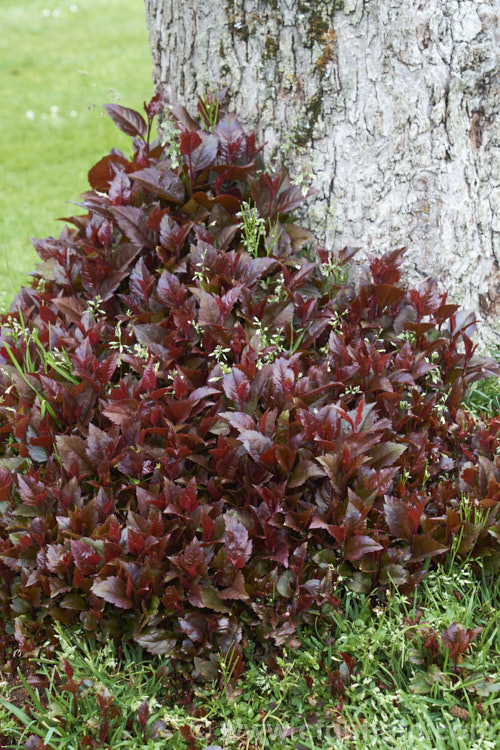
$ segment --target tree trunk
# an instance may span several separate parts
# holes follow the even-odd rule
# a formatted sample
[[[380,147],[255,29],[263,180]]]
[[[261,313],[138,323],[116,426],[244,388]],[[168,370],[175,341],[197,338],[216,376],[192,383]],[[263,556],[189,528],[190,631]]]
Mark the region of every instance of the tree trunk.
[[[406,270],[412,283],[432,274],[450,291],[450,298],[476,311],[483,322],[483,342],[500,344],[500,129],[497,115],[500,107],[498,68],[500,0],[223,0],[145,0],[156,84],[165,86],[169,100],[194,108],[197,94],[229,85],[232,109],[267,142],[266,155],[283,159],[297,179],[305,176],[318,191],[308,214],[308,224],[329,247],[356,245],[373,254],[407,245]]]

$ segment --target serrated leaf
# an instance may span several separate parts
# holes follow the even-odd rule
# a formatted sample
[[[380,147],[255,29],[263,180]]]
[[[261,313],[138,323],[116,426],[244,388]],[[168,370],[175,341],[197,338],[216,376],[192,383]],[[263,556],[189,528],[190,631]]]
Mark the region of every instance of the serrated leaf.
[[[97,191],[104,191],[108,189],[110,183],[114,178],[118,172],[122,171],[129,165],[127,160],[122,154],[113,153],[106,156],[93,166],[88,173],[88,180],[91,187]]]
[[[218,592],[219,597],[224,600],[249,600],[250,598],[245,586],[245,582],[243,574],[241,570],[237,570],[232,583],[229,587]]]
[[[212,586],[207,586],[202,588],[202,595],[203,606],[220,613],[229,613],[232,611],[223,602],[219,595],[219,592]]]
[[[250,397],[251,390],[250,381],[247,375],[238,368],[233,368],[230,372],[224,375],[222,384],[225,395],[236,404],[240,405]]]
[[[102,581],[95,581],[92,585],[91,589],[94,594],[109,603],[123,609],[131,609],[134,603],[126,596],[126,584],[124,580],[116,576],[110,576]]]
[[[227,560],[237,569],[242,568],[250,557],[252,550],[252,542],[249,538],[248,532],[244,525],[237,519],[228,513],[224,515],[225,528],[224,537],[225,552]]]
[[[382,442],[371,450],[371,457],[369,462],[371,467],[377,469],[394,465],[403,453],[407,450],[407,446],[402,444],[388,441],[389,442]]]
[[[59,310],[70,318],[74,322],[80,323],[83,314],[86,310],[87,306],[83,300],[75,297],[65,298],[67,297],[62,297],[54,299],[53,303]]]
[[[120,171],[112,180],[109,186],[108,196],[113,205],[127,204],[129,202],[131,195],[131,184],[129,176],[124,171]],[[111,240],[110,236],[109,240]]]
[[[239,431],[239,439],[247,452],[251,456],[254,461],[258,461],[265,452],[273,447],[273,441],[256,430],[250,430],[242,428]]]
[[[427,534],[419,534],[414,538],[412,548],[413,553],[411,558],[413,562],[419,562],[432,557],[443,554],[450,548],[439,543]]]
[[[138,402],[132,399],[123,399],[119,401],[109,403],[103,413],[111,422],[118,425],[123,429],[137,421]]]
[[[93,424],[90,424],[86,444],[86,456],[89,462],[96,468],[106,456],[106,449],[111,442],[111,438],[108,433],[100,429]]]
[[[220,412],[218,415],[220,419],[227,421],[230,425],[238,430],[251,430],[256,431],[256,426],[254,421],[251,416],[242,412]]]
[[[117,206],[113,207],[113,214],[116,220],[117,225],[124,236],[139,247],[143,247],[152,249],[155,247],[153,234],[149,229],[147,223],[147,215],[143,209],[129,205],[127,206]]]
[[[228,164],[232,164],[242,157],[246,143],[245,133],[241,124],[233,113],[225,114],[223,119],[218,122],[214,132],[218,139],[219,153],[222,160]]]
[[[286,358],[281,357],[272,364],[272,379],[275,395],[288,394],[292,392],[294,386],[295,380],[294,372],[289,362]]]
[[[132,109],[116,104],[104,104],[104,107],[108,114],[119,129],[127,135],[132,136],[138,136],[144,138],[147,132],[147,126],[145,120],[139,113]]]
[[[185,198],[185,188],[181,179],[171,170],[166,167],[161,168],[157,167],[149,167],[129,174],[130,178],[146,189],[158,196],[170,202],[183,205]]]
[[[290,488],[295,488],[301,486],[309,479],[317,477],[324,476],[325,472],[312,460],[301,460],[292,473],[287,485]]]
[[[208,567],[200,540],[195,536],[186,546],[183,552],[170,558],[174,564],[180,567],[189,577],[193,579],[200,575],[204,575],[207,571]]]
[[[56,443],[61,462],[64,467],[69,473],[76,465],[81,475],[92,471],[92,465],[88,458],[86,442],[81,438],[77,436],[67,435],[56,435]]]
[[[102,556],[98,553],[96,553],[95,549],[82,540],[70,540],[71,550],[76,565],[82,574],[85,576],[89,575],[95,571],[96,566],[100,564],[103,560]]]
[[[347,560],[352,561],[358,560],[367,554],[383,550],[383,546],[371,538],[365,535],[357,535],[352,537],[345,543],[344,554]]]
[[[197,490],[196,485],[196,481],[194,477],[192,477],[189,482],[186,488],[182,492],[179,498],[178,502],[180,507],[188,513],[194,511],[198,506]]]
[[[198,146],[191,154],[192,165],[193,171],[202,172],[214,164],[216,159],[218,146],[218,138],[213,134],[203,134],[202,142]]]
[[[413,528],[408,517],[408,505],[402,500],[393,496],[387,496],[384,502],[384,512],[386,521],[389,529],[395,538],[404,539],[409,542],[416,532]]]
[[[134,635],[134,641],[149,653],[163,655],[168,654],[175,650],[177,643],[177,639],[168,631],[159,627],[153,626],[146,628],[136,635]]]
[[[172,274],[167,271],[164,271],[159,278],[157,287],[156,294],[161,303],[165,305],[167,308],[174,307],[178,307],[182,305],[187,295],[187,290],[175,274]]]

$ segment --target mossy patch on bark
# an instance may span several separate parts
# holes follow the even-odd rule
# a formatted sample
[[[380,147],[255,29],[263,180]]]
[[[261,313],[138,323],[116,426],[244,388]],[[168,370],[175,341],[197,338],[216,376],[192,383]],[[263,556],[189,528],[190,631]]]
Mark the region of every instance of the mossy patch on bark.
[[[313,96],[306,101],[303,114],[297,126],[294,141],[295,145],[300,148],[303,147],[312,141],[314,130],[320,116],[322,108],[323,90],[320,88]]]
[[[305,29],[308,46],[312,47],[316,43],[320,44],[324,36],[327,32],[329,28],[329,20],[324,15],[324,8],[325,4],[316,1],[310,2],[299,0],[298,7],[299,13],[303,14],[305,19],[306,25]]]
[[[265,41],[265,49],[263,55],[263,60],[265,61],[274,58],[279,48],[279,44],[277,40],[271,34],[267,34]]]
[[[235,6],[235,0],[227,0],[226,9],[226,13],[228,21],[228,28],[230,33],[242,40],[242,41],[247,42],[250,36],[250,30],[246,22],[240,22],[237,18]]]

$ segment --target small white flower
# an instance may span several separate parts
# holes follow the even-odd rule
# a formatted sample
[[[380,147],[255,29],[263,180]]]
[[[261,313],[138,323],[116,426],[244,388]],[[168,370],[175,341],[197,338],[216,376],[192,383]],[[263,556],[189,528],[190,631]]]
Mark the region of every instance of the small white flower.
[[[70,9],[71,12],[74,13],[78,12],[79,9],[77,5],[76,4],[72,4],[69,9]]]
[[[45,17],[49,17],[50,15],[50,11],[49,9],[45,9],[42,11],[42,15]]]
[[[52,15],[55,19],[56,18],[60,16],[60,10],[57,8],[52,11]]]
[[[30,120],[34,120],[35,118],[35,114],[33,110],[27,110],[25,114],[27,119]]]
[[[78,112],[75,110],[71,110],[70,113],[70,117],[75,118],[78,116]]]

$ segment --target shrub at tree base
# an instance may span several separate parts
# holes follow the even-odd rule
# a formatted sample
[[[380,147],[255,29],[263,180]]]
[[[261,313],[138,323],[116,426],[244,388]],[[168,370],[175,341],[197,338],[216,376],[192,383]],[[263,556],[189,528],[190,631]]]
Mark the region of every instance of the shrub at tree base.
[[[235,675],[241,671],[241,640],[246,635],[262,649],[294,641],[298,623],[311,620],[324,608],[337,606],[336,582],[340,574],[359,592],[394,586],[411,593],[430,561],[450,553],[486,558],[491,568],[498,567],[500,463],[496,457],[500,420],[479,427],[459,406],[468,384],[495,371],[493,363],[475,357],[470,337],[471,321],[429,281],[417,290],[400,286],[400,250],[374,260],[356,288],[344,282],[342,265],[353,253],[347,249],[335,256],[314,245],[311,235],[293,222],[292,213],[304,196],[283,171],[271,175],[259,170],[254,134],[247,135],[234,115],[222,116],[207,102],[200,104],[201,126],[180,106],[172,109],[177,135],[165,146],[149,144],[153,119],[163,106],[158,95],[145,107],[146,117],[118,105],[107,106],[116,125],[135,138],[132,160],[114,151],[89,171],[90,190],[81,200],[88,214],[70,218],[60,237],[34,241],[41,259],[31,288],[22,289],[1,324],[1,376],[0,563],[4,640],[14,635],[24,652],[43,641],[53,620],[82,623],[87,631],[132,639],[152,653],[168,654],[179,668],[193,669],[194,677],[212,677],[220,654],[230,658]]]

